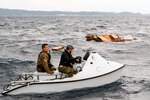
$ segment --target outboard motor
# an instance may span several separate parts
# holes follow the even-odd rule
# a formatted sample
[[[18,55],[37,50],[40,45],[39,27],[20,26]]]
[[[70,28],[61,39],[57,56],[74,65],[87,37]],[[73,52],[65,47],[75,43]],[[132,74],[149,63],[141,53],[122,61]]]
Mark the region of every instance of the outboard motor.
[[[87,60],[90,55],[90,54],[88,50],[83,58],[83,60]]]

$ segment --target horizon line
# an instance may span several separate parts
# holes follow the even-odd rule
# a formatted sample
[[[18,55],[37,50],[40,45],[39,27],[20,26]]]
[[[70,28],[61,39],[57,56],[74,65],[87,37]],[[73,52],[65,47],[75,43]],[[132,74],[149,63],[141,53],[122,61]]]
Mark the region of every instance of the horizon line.
[[[133,12],[127,11],[114,12],[112,11],[89,11],[83,10],[79,11],[75,11],[61,10],[32,10],[30,9],[31,10],[27,9],[11,8],[0,8],[0,9],[11,10],[16,10],[29,11],[33,11],[37,12],[35,11],[39,12],[37,11],[42,12],[75,12],[73,13],[80,12],[96,12],[109,13],[123,13],[124,12],[138,14],[149,15],[149,13]]]

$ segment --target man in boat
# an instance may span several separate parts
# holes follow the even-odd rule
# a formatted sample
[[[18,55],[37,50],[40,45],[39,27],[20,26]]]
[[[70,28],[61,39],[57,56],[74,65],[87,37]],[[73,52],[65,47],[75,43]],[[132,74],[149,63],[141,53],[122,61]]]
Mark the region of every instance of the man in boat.
[[[80,63],[81,61],[81,57],[80,56],[74,57],[76,58],[72,57],[72,53],[74,49],[75,48],[71,45],[68,45],[64,51],[61,56],[60,63],[58,68],[59,72],[65,73],[69,76],[67,77],[72,77],[74,73],[75,75],[77,73],[75,69],[73,68],[73,64],[76,63]]]
[[[52,74],[55,72],[53,71],[57,69],[55,68],[54,67],[51,62],[50,59],[51,61],[51,56],[49,52],[49,49],[48,44],[44,43],[43,45],[42,43],[42,50],[39,54],[37,64],[37,71],[40,72],[47,72],[48,74]]]

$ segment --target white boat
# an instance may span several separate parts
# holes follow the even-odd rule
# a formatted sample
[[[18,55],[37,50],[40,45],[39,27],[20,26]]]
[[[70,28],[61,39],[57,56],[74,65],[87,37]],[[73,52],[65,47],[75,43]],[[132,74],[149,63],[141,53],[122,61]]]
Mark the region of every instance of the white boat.
[[[9,85],[5,85],[4,87],[4,91],[1,93],[4,95],[9,95],[28,94],[35,94],[40,93],[38,94],[45,93],[53,93],[67,91],[76,89],[80,89],[85,88],[102,86],[116,81],[121,77],[122,71],[124,67],[124,64],[117,63],[112,61],[108,61],[103,58],[103,57],[96,53],[91,53],[87,60],[83,63],[81,64],[76,66],[76,68],[80,70],[77,74],[70,78],[69,77],[65,77],[61,74],[63,73],[56,72],[52,75],[50,75],[46,73],[41,73],[37,72],[33,73],[25,73],[21,75],[20,76],[20,80],[18,81],[12,81]],[[81,70],[82,68],[82,72]]]

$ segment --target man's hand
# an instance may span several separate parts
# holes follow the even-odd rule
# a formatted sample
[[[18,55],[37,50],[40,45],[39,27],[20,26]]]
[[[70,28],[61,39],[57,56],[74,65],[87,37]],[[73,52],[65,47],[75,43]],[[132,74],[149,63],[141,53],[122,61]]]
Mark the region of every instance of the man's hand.
[[[81,59],[81,56],[76,56],[75,59]]]
[[[55,72],[51,71],[47,73],[50,74],[51,74],[51,75]]]
[[[52,71],[56,71],[56,69],[53,65],[51,68]]]
[[[81,56],[78,56],[74,59],[76,59],[76,63],[81,63],[81,58],[82,60]]]

